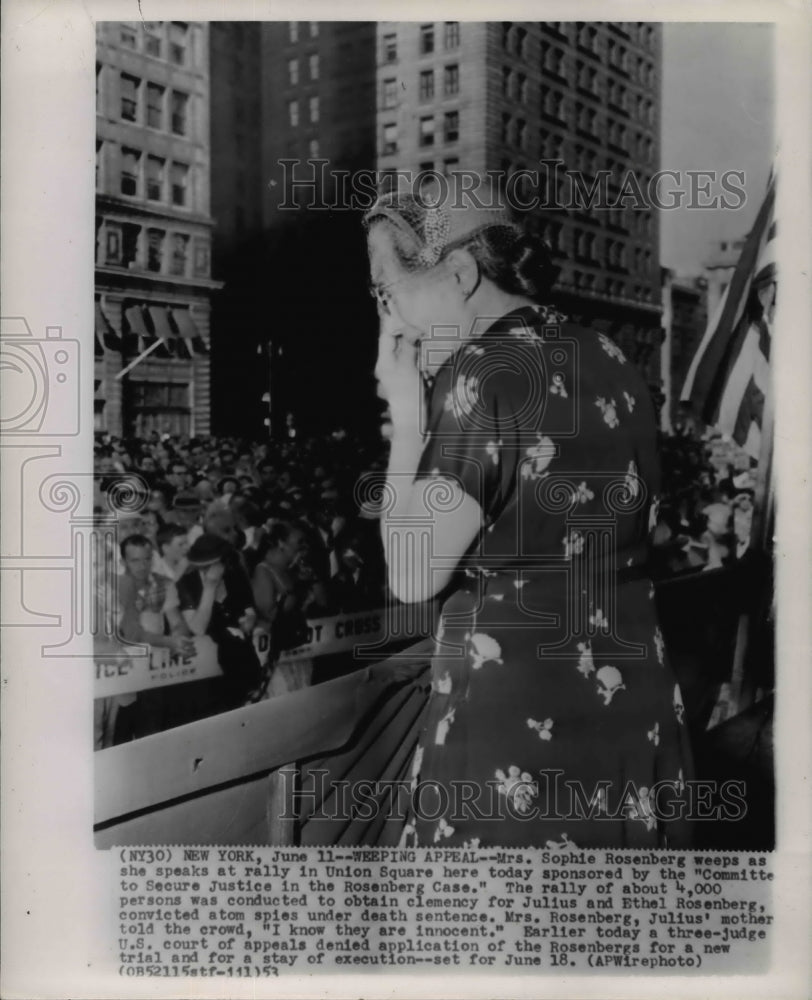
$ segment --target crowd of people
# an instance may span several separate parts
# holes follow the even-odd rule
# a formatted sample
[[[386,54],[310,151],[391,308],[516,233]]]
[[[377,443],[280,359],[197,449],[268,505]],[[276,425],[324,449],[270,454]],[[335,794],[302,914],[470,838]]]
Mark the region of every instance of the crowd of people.
[[[384,442],[365,442],[340,430],[324,438],[288,439],[276,445],[225,438],[175,438],[154,433],[144,440],[130,441],[99,434],[95,448],[97,514],[107,510],[105,495],[114,483],[135,511],[119,518],[115,605],[118,635],[127,643],[145,643],[181,656],[190,654],[195,636],[208,635],[216,642],[224,677],[97,701],[96,746],[100,747],[158,731],[240,705],[252,699],[289,692],[312,682],[312,661],[279,662],[280,654],[302,643],[309,619],[382,607],[389,596],[372,484],[382,475],[386,459]],[[688,429],[660,437],[663,484],[652,553],[654,577],[725,566],[741,557],[748,548],[753,496],[753,473],[712,463],[710,443]],[[258,627],[271,635],[268,664],[259,664],[250,639]]]

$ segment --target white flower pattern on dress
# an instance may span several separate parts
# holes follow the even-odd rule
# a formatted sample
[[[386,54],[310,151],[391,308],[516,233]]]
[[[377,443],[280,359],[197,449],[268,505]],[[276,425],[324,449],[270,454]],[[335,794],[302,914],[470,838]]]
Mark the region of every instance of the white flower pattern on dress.
[[[647,737],[649,741],[653,743],[655,747],[659,745],[660,741],[659,728],[659,722],[655,722],[654,727],[647,732]]]
[[[530,341],[534,341],[538,339],[538,336],[533,328],[523,326],[513,328],[508,331],[509,335],[521,340]]]
[[[444,695],[449,695],[452,691],[452,679],[449,671],[446,671],[442,676],[433,682],[433,688],[436,693]]]
[[[654,636],[654,640],[657,658],[660,665],[664,665],[664,660],[665,646],[663,636],[659,625],[655,627]]]
[[[500,451],[503,445],[502,438],[498,442],[490,441],[487,444],[485,449],[487,454],[491,457],[493,464],[497,465],[499,461]]]
[[[574,849],[577,845],[571,840],[566,832],[563,832],[559,841],[548,839],[545,844],[545,848],[549,850],[556,849]]]
[[[442,717],[437,726],[434,743],[437,745],[445,745],[445,741],[450,727],[454,720],[456,710],[452,708]]]
[[[590,642],[582,643],[577,643],[577,648],[580,654],[577,669],[585,678],[589,677],[591,673],[595,672],[591,643]]]
[[[629,414],[632,414],[636,403],[636,399],[626,391],[624,389],[623,394],[627,407]]]
[[[471,839],[463,843],[463,849],[470,849],[474,850],[479,849],[480,845],[480,838],[471,838]]]
[[[447,393],[444,402],[444,408],[446,412],[453,412],[457,417],[469,415],[479,404],[479,397],[478,390],[479,380],[477,376],[467,376],[460,374],[452,390]]]
[[[531,809],[533,800],[538,794],[537,783],[533,782],[531,774],[521,771],[518,766],[510,765],[507,774],[501,769],[496,770],[495,775],[500,783],[498,791],[512,802],[513,808],[521,815],[526,815]]]
[[[678,684],[675,684],[673,694],[673,707],[677,721],[680,725],[684,725],[684,720],[685,710],[680,688]]]
[[[552,739],[552,729],[554,724],[552,719],[548,718],[542,721],[538,721],[528,717],[527,722],[528,727],[536,731],[540,739],[544,741],[548,741]]]
[[[625,364],[626,360],[625,356],[622,351],[609,337],[602,333],[598,334],[603,349],[608,355],[616,360],[621,364]]]
[[[609,624],[608,620],[604,615],[602,609],[598,608],[590,613],[589,620],[590,624],[595,628],[601,630],[607,630]]]
[[[609,427],[613,429],[619,426],[616,403],[614,399],[607,400],[603,397],[597,397],[594,405],[601,410],[604,421]]]
[[[652,807],[651,796],[651,790],[646,786],[641,786],[637,791],[637,796],[633,797],[630,794],[624,806],[624,811],[627,811],[629,819],[641,821],[649,831],[656,827],[656,818]]]
[[[605,706],[609,706],[613,698],[618,691],[625,689],[621,672],[615,667],[610,665],[606,665],[599,668],[596,673],[597,689],[597,693],[603,697]]]
[[[568,392],[567,392],[563,377],[560,373],[555,373],[553,377],[549,390],[552,395],[557,395],[564,399],[568,398]]]
[[[527,458],[522,461],[522,478],[536,480],[546,475],[546,470],[556,454],[556,446],[550,438],[537,433],[538,444],[525,449]]]
[[[640,482],[635,462],[632,459],[628,464],[625,479],[625,487],[631,499],[636,499],[640,491]]]
[[[454,831],[454,827],[450,826],[444,818],[441,818],[434,832],[433,841],[435,844],[439,843],[441,839],[447,838],[453,835]]]
[[[470,653],[472,660],[472,669],[477,670],[487,663],[492,662],[502,665],[503,661],[501,657],[501,645],[492,637],[482,632],[472,634],[467,632],[465,636],[470,645]]]
[[[659,497],[654,497],[649,509],[649,513],[648,528],[649,532],[654,531],[657,525],[659,513],[660,501]]]
[[[565,554],[565,558],[571,559],[573,555],[580,555],[584,549],[585,539],[583,535],[578,530],[571,530],[568,536],[565,536],[562,541],[564,546]]]
[[[588,488],[586,482],[582,481],[577,488],[573,491],[572,500],[572,504],[584,504],[593,499],[594,499],[594,492]]]

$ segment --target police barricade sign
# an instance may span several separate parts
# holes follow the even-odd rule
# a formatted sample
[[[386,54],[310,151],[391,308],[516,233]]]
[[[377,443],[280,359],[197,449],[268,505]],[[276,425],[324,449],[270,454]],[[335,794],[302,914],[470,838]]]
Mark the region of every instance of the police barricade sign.
[[[101,656],[95,658],[94,698],[101,698],[133,693],[154,688],[210,678],[222,674],[217,659],[217,647],[208,636],[193,638],[194,655],[185,657],[171,654],[166,648],[134,647],[123,647],[123,652],[131,654],[125,657],[120,655],[107,657]]]
[[[375,661],[387,655],[387,648],[397,642],[416,641],[431,632],[436,609],[433,603],[422,605],[394,605],[384,608],[311,620],[307,624],[306,642],[298,647],[282,652],[277,664],[295,663],[323,656],[355,650],[359,661]],[[130,656],[96,657],[94,698],[101,698],[214,677],[220,675],[216,645],[207,637],[194,637],[195,654],[190,657],[172,656],[167,649],[151,649],[148,655],[141,651],[147,647],[135,647]],[[270,636],[266,629],[256,628],[252,637],[261,665],[266,666],[270,653]]]

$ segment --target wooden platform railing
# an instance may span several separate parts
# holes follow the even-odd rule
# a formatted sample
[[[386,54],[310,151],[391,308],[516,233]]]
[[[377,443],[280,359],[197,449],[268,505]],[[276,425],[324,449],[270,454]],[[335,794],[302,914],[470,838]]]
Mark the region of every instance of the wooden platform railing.
[[[316,686],[97,752],[94,756],[96,797],[94,826],[96,846],[156,844],[234,844],[367,843],[396,839],[400,824],[395,820],[387,825],[384,809],[370,819],[351,813],[336,815],[333,781],[397,781],[405,776],[428,695],[428,663],[431,640],[426,640],[368,668]],[[321,781],[317,771],[328,773]]]

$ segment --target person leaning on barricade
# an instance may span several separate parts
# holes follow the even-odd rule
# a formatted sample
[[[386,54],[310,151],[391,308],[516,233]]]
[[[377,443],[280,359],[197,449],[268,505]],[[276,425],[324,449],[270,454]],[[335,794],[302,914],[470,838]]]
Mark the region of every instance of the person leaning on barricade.
[[[187,656],[195,652],[188,630],[180,614],[178,594],[173,580],[152,571],[153,555],[152,544],[145,535],[134,534],[124,538],[120,547],[125,572],[118,578],[118,598],[121,618],[120,623],[121,636],[127,642],[168,649],[174,655]],[[166,689],[140,692],[135,703],[127,712],[132,714],[132,735],[141,736],[160,731],[174,724],[176,694]]]
[[[239,564],[236,551],[226,540],[216,535],[204,533],[192,544],[187,556],[189,567],[177,585],[182,616],[193,635],[210,637],[217,647],[217,657],[223,676],[207,682],[198,682],[200,714],[210,714],[231,709],[245,703],[261,684],[261,671],[259,661],[251,639],[257,617],[250,588]]]

